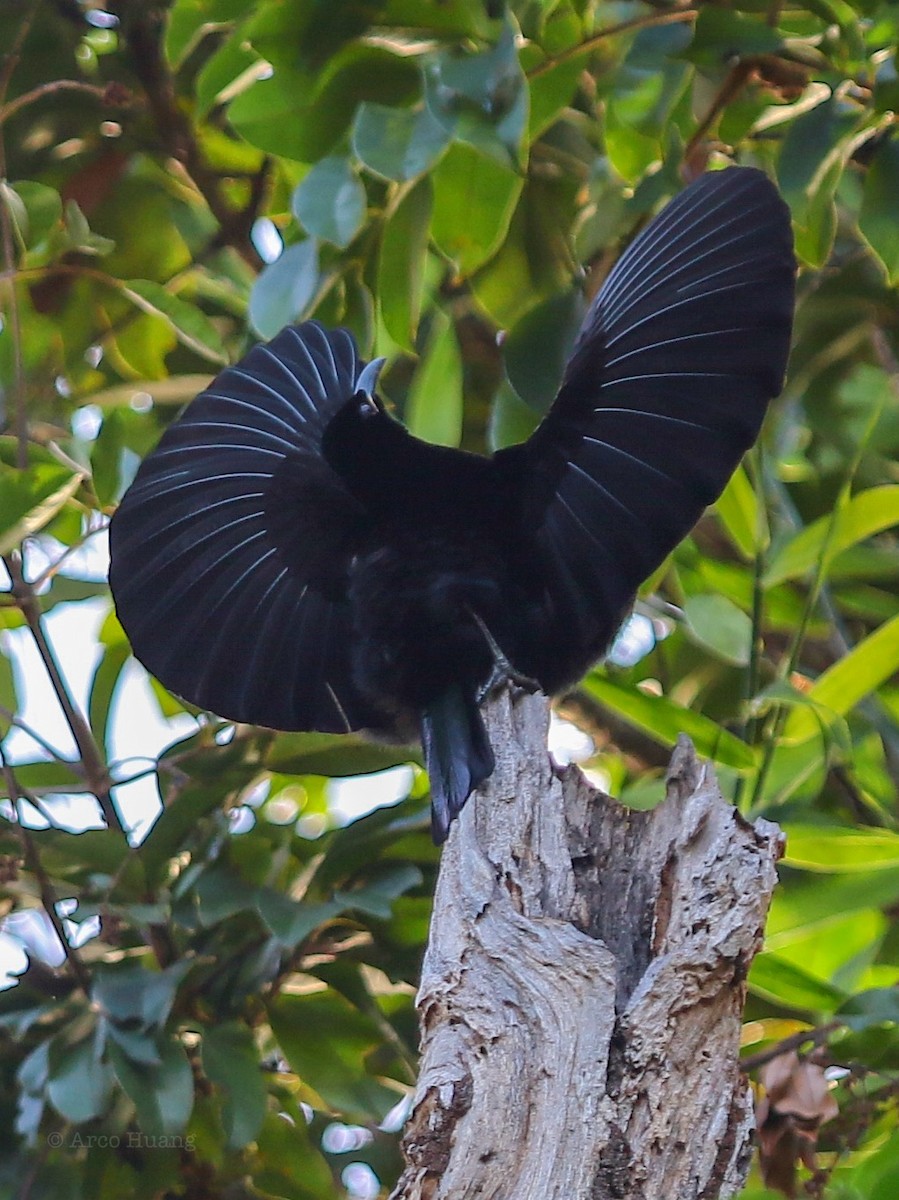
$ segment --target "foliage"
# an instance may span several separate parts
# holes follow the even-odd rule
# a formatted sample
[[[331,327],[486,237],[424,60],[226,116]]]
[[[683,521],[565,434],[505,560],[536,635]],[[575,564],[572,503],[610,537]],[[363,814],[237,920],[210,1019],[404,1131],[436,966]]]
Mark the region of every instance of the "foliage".
[[[765,950],[751,971],[745,1042],[756,1067],[787,1042],[834,1066],[840,1116],[821,1126],[812,1191],[856,1200],[897,1194],[899,779],[899,511],[896,284],[899,280],[898,12],[879,0],[735,1],[732,5],[572,0],[370,0],[356,4],[227,0],[5,1],[0,89],[0,217],[3,313],[0,370],[8,427],[0,443],[0,545],[11,578],[1,606],[0,721],[31,749],[4,754],[0,859],[7,933],[41,921],[66,945],[55,967],[35,955],[19,984],[0,994],[1,1194],[24,1197],[272,1196],[303,1200],[365,1193],[374,1174],[387,1187],[399,1168],[396,1109],[414,1077],[414,994],[437,856],[426,834],[426,781],[417,767],[405,802],[336,828],[325,781],[415,761],[415,752],[348,739],[227,727],[155,688],[153,703],[180,731],[148,767],[115,757],[116,706],[133,666],[103,583],[78,573],[78,548],[94,543],[140,458],[187,399],[255,339],[308,315],[352,328],[365,354],[386,354],[383,390],[418,435],[485,451],[525,437],[550,401],[584,303],[624,242],[686,177],[735,158],[774,175],[793,213],[802,274],[791,377],[755,451],[714,510],[645,587],[629,637],[565,704],[597,739],[591,767],[626,803],[657,801],[665,748],[686,728],[746,813],[781,821],[789,839]],[[106,606],[84,712],[55,664],[67,647],[47,640],[48,616]],[[13,649],[29,641],[65,710],[73,745],[55,750],[41,728],[22,734],[23,679]],[[143,773],[157,781],[161,807],[148,833],[124,817],[129,784]],[[73,793],[93,797],[93,829],[66,825],[64,806]]]

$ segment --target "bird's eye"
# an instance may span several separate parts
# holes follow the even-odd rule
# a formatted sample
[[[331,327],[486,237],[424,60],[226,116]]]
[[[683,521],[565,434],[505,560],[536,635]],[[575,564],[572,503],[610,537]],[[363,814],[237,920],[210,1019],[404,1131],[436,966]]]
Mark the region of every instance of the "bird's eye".
[[[376,414],[378,410],[371,398],[363,396],[359,400],[357,410],[358,414],[363,418],[370,417]]]

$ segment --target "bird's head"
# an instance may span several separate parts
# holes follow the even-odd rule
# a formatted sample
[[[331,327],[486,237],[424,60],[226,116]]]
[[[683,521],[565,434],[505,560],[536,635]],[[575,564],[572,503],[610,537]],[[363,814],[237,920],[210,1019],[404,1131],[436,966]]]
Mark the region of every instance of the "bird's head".
[[[353,399],[360,417],[372,416],[379,412],[384,413],[385,409],[376,391],[378,379],[386,359],[382,357],[371,361],[365,365],[359,374],[355,385],[356,389]]]
[[[357,377],[353,394],[331,420],[325,430],[322,441],[322,451],[329,464],[359,498],[364,501],[383,489],[386,475],[396,470],[397,460],[391,458],[409,439],[409,433],[402,424],[390,416],[376,391],[378,377],[386,359],[380,358],[365,365]]]

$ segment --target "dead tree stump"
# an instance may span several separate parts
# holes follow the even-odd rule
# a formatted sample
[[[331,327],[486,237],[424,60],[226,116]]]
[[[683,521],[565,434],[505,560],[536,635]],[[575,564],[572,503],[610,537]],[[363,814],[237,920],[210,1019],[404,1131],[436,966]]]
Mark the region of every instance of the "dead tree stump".
[[[650,813],[629,810],[591,787],[577,768],[555,769],[546,750],[548,707],[546,698],[502,691],[489,703],[486,716],[497,758],[496,773],[464,809],[444,849],[418,1003],[422,1033],[422,1069],[403,1146],[407,1164],[391,1200],[710,1200],[734,1195],[746,1178],[753,1121],[750,1093],[738,1065],[739,1034],[748,966],[760,946],[783,838],[776,826],[761,820],[750,826],[722,797],[713,773],[684,737],[672,755],[666,801]]]

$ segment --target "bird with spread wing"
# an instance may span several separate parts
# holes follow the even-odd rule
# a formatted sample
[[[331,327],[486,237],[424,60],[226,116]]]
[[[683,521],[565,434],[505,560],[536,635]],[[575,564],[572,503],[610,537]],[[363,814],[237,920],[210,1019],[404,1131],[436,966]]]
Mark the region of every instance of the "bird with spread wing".
[[[118,614],[139,660],[171,691],[228,719],[288,730],[420,732],[431,782],[433,837],[441,843],[470,793],[492,772],[494,759],[478,705],[501,665],[552,693],[576,681],[607,648],[643,581],[657,568],[721,492],[760,428],[768,403],[782,388],[792,323],[795,268],[788,210],[763,173],[746,167],[705,174],[679,194],[627,247],[588,310],[552,408],[529,440],[486,457],[422,442],[388,414],[376,391],[381,361],[363,363],[351,334],[309,322],[289,327],[220,374],[169,428],[143,463],[112,521],[110,579]]]

